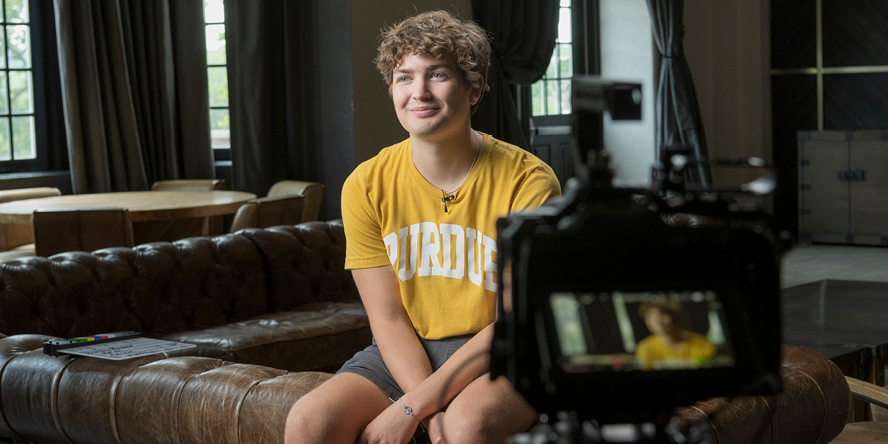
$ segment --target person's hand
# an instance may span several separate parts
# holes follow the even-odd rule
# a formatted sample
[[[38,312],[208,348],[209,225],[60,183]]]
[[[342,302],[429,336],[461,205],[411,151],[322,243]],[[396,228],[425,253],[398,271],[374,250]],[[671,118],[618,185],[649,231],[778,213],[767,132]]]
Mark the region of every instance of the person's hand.
[[[428,434],[432,444],[445,444],[443,433],[443,424],[445,413],[443,412],[438,412],[429,416],[426,421]]]
[[[367,425],[358,439],[356,444],[404,444],[408,442],[419,424],[418,420],[412,416],[405,413],[403,408],[400,403],[396,402],[378,415],[371,423]]]

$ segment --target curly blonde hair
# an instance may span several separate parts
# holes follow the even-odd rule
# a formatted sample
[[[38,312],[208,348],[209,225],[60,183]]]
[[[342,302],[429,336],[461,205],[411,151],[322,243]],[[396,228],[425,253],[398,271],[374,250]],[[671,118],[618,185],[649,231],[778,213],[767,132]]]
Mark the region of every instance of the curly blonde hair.
[[[389,95],[392,96],[392,86],[393,72],[408,54],[427,55],[437,58],[452,56],[461,72],[466,83],[470,86],[477,80],[481,79],[483,91],[489,90],[486,80],[491,54],[491,49],[486,32],[475,22],[459,19],[445,11],[439,10],[417,14],[383,30],[377,56],[375,60],[376,66],[388,86]],[[477,103],[472,106],[472,112],[477,107]]]

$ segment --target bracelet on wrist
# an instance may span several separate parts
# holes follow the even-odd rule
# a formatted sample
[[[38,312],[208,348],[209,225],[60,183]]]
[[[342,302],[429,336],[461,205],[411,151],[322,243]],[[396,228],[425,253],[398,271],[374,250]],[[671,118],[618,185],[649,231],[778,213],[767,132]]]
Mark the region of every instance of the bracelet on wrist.
[[[404,403],[399,397],[398,402],[402,405],[404,413],[412,417],[419,423],[419,427],[424,431],[425,429],[423,424],[421,420],[414,415],[412,408],[404,404]]]

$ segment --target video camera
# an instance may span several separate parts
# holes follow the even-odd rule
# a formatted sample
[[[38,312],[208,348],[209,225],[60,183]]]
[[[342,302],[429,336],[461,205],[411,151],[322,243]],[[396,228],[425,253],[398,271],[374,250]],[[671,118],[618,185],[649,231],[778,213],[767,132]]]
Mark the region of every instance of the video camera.
[[[652,189],[615,188],[606,153],[600,148],[599,118],[606,110],[615,119],[641,119],[641,85],[609,81],[585,75],[572,80],[573,141],[578,176],[567,183],[563,195],[534,210],[498,219],[498,243],[500,296],[510,275],[511,301],[500,298],[492,354],[492,377],[504,375],[539,413],[583,422],[586,432],[571,431],[573,439],[556,442],[606,442],[589,424],[654,424],[661,428],[674,409],[706,398],[773,394],[780,391],[780,317],[779,294],[781,244],[761,210],[742,207],[710,186],[701,187],[687,180],[688,167],[702,163],[766,167],[759,158],[748,161],[711,161],[691,157],[686,150],[674,149],[653,170]],[[758,193],[768,190],[774,178],[767,174],[738,189]],[[674,220],[708,220],[707,224],[674,223]],[[657,442],[660,432],[651,435],[647,442]]]

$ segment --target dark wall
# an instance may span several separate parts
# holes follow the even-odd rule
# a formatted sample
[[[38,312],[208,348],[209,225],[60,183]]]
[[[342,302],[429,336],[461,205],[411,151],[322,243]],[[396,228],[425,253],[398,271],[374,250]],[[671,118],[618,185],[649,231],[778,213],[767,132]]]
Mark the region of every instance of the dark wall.
[[[816,0],[782,0],[771,2],[771,61],[772,117],[774,162],[778,169],[779,185],[774,197],[774,219],[780,227],[795,231],[798,225],[798,155],[797,132],[804,130],[867,130],[888,128],[888,73],[872,72],[888,66],[888,7],[888,2],[881,0],[831,0],[822,2],[822,48],[817,47],[817,25]],[[818,85],[817,67],[818,51],[822,57],[822,85]],[[823,116],[822,128],[818,128],[818,102],[822,102]]]

